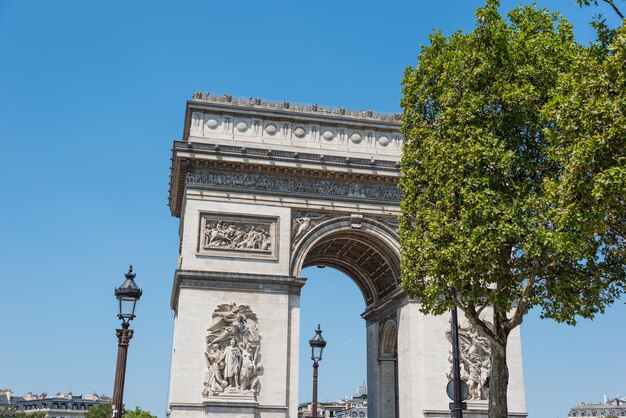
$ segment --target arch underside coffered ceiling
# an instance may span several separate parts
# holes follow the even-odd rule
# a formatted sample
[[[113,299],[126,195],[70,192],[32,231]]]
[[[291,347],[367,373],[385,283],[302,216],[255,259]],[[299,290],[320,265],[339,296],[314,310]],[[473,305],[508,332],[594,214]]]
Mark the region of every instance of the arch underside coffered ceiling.
[[[332,267],[344,273],[354,281],[362,293],[367,307],[392,294],[400,288],[400,277],[398,244],[395,239],[397,235],[392,231],[388,232],[389,228],[382,229],[366,218],[357,230],[347,225],[349,221],[337,222],[329,222],[330,225],[313,230],[294,251],[292,262],[292,272],[297,275],[299,269],[314,266]]]

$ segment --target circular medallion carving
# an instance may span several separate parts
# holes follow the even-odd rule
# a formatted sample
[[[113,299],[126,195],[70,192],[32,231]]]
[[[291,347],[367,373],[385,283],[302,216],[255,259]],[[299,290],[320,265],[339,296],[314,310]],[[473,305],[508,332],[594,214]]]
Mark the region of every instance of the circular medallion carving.
[[[332,140],[334,136],[332,131],[328,130],[322,134],[322,136],[326,141],[330,141]]]
[[[299,138],[303,138],[306,134],[306,132],[304,128],[300,126],[298,126],[294,131],[294,135]]]
[[[380,136],[377,141],[379,145],[383,146],[387,146],[390,142],[389,138],[385,136]]]
[[[277,132],[277,128],[276,125],[269,123],[265,128],[265,132],[271,135],[273,135]]]
[[[362,141],[362,138],[360,134],[358,133],[353,133],[350,138],[350,139],[353,143],[358,144]]]
[[[211,118],[207,120],[206,125],[211,129],[215,129],[217,128],[219,124],[217,120],[213,118]]]
[[[248,128],[248,127],[247,123],[246,123],[242,121],[242,122],[237,123],[236,128],[239,132],[245,132]]]

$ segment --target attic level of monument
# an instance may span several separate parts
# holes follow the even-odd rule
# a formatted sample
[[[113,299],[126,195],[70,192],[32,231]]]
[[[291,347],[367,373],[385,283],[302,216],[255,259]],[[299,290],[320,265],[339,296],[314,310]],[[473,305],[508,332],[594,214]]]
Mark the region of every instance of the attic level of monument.
[[[273,194],[312,197],[325,196],[331,200],[398,206],[401,196],[396,186],[400,175],[399,162],[402,142],[397,115],[382,115],[367,111],[358,112],[299,105],[269,103],[254,99],[246,100],[195,94],[193,99],[187,102],[183,140],[174,142],[171,172],[169,204],[173,216],[180,216],[185,188],[248,193],[254,188],[257,194],[264,194],[262,185],[267,184]],[[226,173],[256,173],[246,177],[249,187],[245,187],[241,176]],[[249,183],[255,175],[264,177],[253,188]]]
[[[183,136],[183,140],[190,142],[205,142],[209,139],[212,144],[233,145],[234,140],[239,146],[246,143],[265,149],[272,147],[290,151],[294,149],[324,151],[329,154],[351,157],[358,153],[362,158],[373,157],[376,159],[398,160],[401,152],[403,138],[400,132],[400,124],[397,116],[375,114],[369,111],[361,112],[323,109],[316,106],[281,106],[253,99],[247,101],[234,99],[228,100],[211,96],[202,97],[187,101]]]

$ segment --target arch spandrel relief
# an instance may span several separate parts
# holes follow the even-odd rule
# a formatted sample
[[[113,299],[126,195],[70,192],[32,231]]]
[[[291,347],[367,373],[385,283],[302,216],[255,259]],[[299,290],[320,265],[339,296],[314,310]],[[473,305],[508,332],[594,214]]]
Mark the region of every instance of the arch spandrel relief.
[[[202,393],[205,398],[218,397],[222,395],[249,397],[256,397],[261,388],[260,375],[263,368],[260,358],[261,337],[257,328],[258,318],[248,305],[238,305],[234,303],[218,305],[212,316],[213,321],[207,330],[205,355],[206,365]]]
[[[291,238],[292,248],[293,250],[296,246],[308,232],[321,223],[333,217],[332,213],[323,212],[301,211],[294,211],[292,215],[292,221]]]

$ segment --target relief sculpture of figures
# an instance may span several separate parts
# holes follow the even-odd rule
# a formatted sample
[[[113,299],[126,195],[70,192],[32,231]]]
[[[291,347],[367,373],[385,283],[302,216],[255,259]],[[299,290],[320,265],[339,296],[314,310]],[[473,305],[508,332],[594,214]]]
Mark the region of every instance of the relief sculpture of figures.
[[[490,361],[491,349],[490,344],[486,337],[481,336],[478,331],[472,327],[465,327],[459,326],[458,331],[459,339],[461,378],[468,384],[468,400],[487,400],[489,391],[489,382],[491,374],[491,365]],[[448,379],[452,379],[452,354],[450,350],[449,357],[450,371],[447,375]],[[451,342],[451,331],[447,329],[446,334],[447,339]]]
[[[212,315],[213,322],[207,330],[205,358],[207,365],[207,369],[204,376],[204,384],[203,393],[204,397],[218,396],[224,394],[238,396],[256,396],[260,389],[259,375],[262,369],[259,352],[260,344],[260,337],[257,327],[257,317],[247,305],[239,305],[232,303],[219,305]]]
[[[203,243],[203,248],[208,249],[214,248],[219,249],[253,250],[267,252],[271,252],[272,241],[270,231],[270,225],[266,224],[254,224],[218,221],[212,221],[207,219],[204,230]]]
[[[291,239],[292,237],[292,249],[298,241],[321,220],[329,217],[329,214],[316,214],[308,212],[297,212],[293,218]]]

